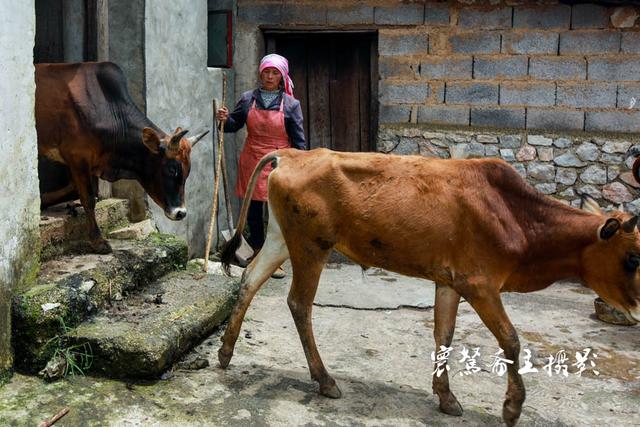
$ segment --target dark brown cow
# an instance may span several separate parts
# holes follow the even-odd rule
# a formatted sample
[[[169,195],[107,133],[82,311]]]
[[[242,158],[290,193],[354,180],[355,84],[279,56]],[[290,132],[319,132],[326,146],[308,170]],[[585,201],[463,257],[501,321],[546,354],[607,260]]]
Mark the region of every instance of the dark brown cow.
[[[581,280],[609,303],[630,317],[640,320],[640,283],[637,270],[640,259],[640,234],[636,228],[638,218],[622,212],[602,213],[597,207],[590,212],[574,208],[539,193],[524,181],[513,168],[503,161],[494,159],[444,160],[370,153],[339,153],[321,149],[312,151],[281,150],[265,157],[257,167],[243,205],[236,235],[223,252],[223,262],[227,267],[246,221],[248,205],[257,174],[267,163],[273,162],[276,167],[269,177],[269,222],[266,242],[262,250],[247,268],[242,278],[241,293],[223,337],[218,357],[223,369],[229,364],[245,312],[259,287],[283,261],[290,257],[293,273],[288,303],[297,327],[308,362],[312,379],[318,381],[322,395],[337,398],[342,394],[322,363],[312,332],[311,312],[320,274],[333,247],[364,267],[379,267],[405,275],[434,280],[436,285],[434,338],[436,347],[451,345],[460,297],[468,301],[497,339],[507,358],[515,362],[508,367],[508,386],[502,416],[508,426],[516,423],[526,396],[523,381],[518,373],[520,348],[518,336],[503,307],[500,292],[530,292],[545,288],[556,281],[569,278]],[[459,416],[463,410],[449,387],[447,371],[433,378],[433,390],[439,397],[441,411]]]
[[[186,215],[184,204],[184,185],[190,171],[190,154],[192,146],[207,133],[188,139],[183,136],[188,132],[179,128],[170,135],[159,129],[133,103],[127,90],[125,77],[119,67],[112,63],[74,63],[70,64],[37,64],[35,69],[36,91],[35,114],[39,155],[64,164],[69,167],[73,184],[86,211],[91,245],[97,253],[107,253],[111,251],[109,244],[102,236],[95,219],[95,208],[96,194],[92,181],[93,177],[100,177],[108,181],[123,179],[136,179],[159,206],[163,208],[166,216],[173,220],[182,220]],[[43,195],[43,206],[50,200],[55,199],[74,188],[65,188],[55,194]]]

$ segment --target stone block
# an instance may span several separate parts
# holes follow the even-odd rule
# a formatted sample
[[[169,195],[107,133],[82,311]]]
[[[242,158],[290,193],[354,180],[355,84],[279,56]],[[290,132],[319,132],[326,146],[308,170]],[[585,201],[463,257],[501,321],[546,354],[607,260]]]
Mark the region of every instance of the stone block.
[[[487,57],[479,56],[474,58],[473,67],[473,73],[474,79],[484,79],[507,78],[513,79],[526,78],[528,70],[528,58],[525,56],[493,56]]]
[[[404,105],[380,105],[380,123],[408,123],[410,120],[412,107]]]
[[[616,107],[620,108],[632,109],[635,108],[640,108],[640,84],[628,83],[618,84],[617,99]]]
[[[631,57],[619,56],[621,57],[593,57],[589,58],[588,77],[591,80],[618,81],[632,81],[636,82],[640,80],[640,59]]]
[[[516,155],[516,159],[520,162],[531,161],[535,159],[537,154],[536,148],[529,145],[525,145],[519,149]]]
[[[419,71],[419,65],[417,61],[413,62],[409,61],[401,61],[394,58],[382,58],[379,62],[379,72],[381,79],[396,78],[418,78],[420,74]]]
[[[627,153],[631,146],[631,143],[627,141],[606,141],[602,147],[602,152],[611,154],[614,153],[619,153],[623,154]]]
[[[244,22],[262,25],[275,25],[281,23],[281,18],[282,4],[242,4],[238,9],[238,20]]]
[[[533,79],[548,80],[582,80],[586,79],[586,59],[579,57],[533,57],[530,59],[529,74]]]
[[[615,107],[617,98],[617,85],[614,83],[558,83],[557,94],[557,106],[564,106],[582,108],[598,108]]]
[[[502,135],[500,136],[499,137],[499,143],[502,149],[503,148],[518,148],[522,145],[521,138],[519,135]]]
[[[553,141],[552,139],[541,135],[528,135],[527,137],[527,141],[530,145],[539,146],[551,146]]]
[[[566,138],[558,138],[554,140],[553,145],[558,148],[567,148],[571,146],[572,145],[572,141],[570,139]]]
[[[583,130],[584,126],[584,112],[578,111],[563,110],[547,108],[527,108],[527,120],[526,125],[527,129],[558,130]]]
[[[573,153],[569,152],[565,152],[565,153],[558,156],[554,158],[554,163],[559,166],[564,167],[582,167],[587,164],[581,160]]]
[[[492,8],[492,9],[473,7],[465,7],[460,10],[458,18],[458,28],[465,28],[490,29],[500,29],[511,28],[512,24],[512,7]]]
[[[458,82],[447,83],[446,90],[445,101],[449,104],[470,104],[475,105],[494,104],[498,104],[498,84],[494,83],[459,82]]]
[[[529,163],[527,168],[528,176],[537,180],[545,182],[553,182],[555,179],[555,167],[551,164],[549,164],[534,162]]]
[[[374,23],[380,25],[421,25],[424,21],[424,4],[414,4],[402,4],[386,7],[375,7],[374,16]]]
[[[360,24],[370,24],[374,23],[374,9],[372,6],[362,5],[351,5],[353,6],[341,7],[329,7],[327,13],[327,20],[328,24],[333,25]]]
[[[600,155],[600,161],[603,163],[610,165],[618,165],[623,164],[624,160],[624,156],[616,154],[604,153]]]
[[[449,39],[452,53],[477,54],[491,54],[500,52],[500,34],[492,32],[471,32],[452,35]]]
[[[602,193],[598,188],[593,185],[588,184],[588,185],[581,186],[578,190],[579,194],[586,194],[594,198],[598,199],[602,198]]]
[[[543,5],[536,7],[514,7],[513,28],[519,28],[542,29],[569,29],[571,16],[571,6],[565,5]]]
[[[437,56],[431,56],[421,61],[420,72],[421,77],[429,79],[472,79],[472,74],[473,60],[471,56],[465,57]]]
[[[516,159],[514,153],[512,149],[500,149],[499,151],[501,158],[508,162],[514,162]]]
[[[327,5],[322,6],[286,3],[282,5],[281,18],[281,24],[300,24],[323,25],[327,25]]]
[[[379,54],[382,56],[403,56],[419,54],[427,54],[429,49],[429,41],[428,34],[424,33],[410,34],[390,34],[386,32],[382,32],[379,36]]]
[[[585,131],[591,131],[627,132],[640,132],[640,112],[636,111],[609,111],[607,112],[586,112],[585,123]]]
[[[521,177],[525,179],[527,178],[527,174],[526,169],[524,165],[520,163],[513,163],[512,165],[517,172]]]
[[[556,174],[555,178],[556,182],[565,185],[572,185],[576,182],[577,178],[577,170],[570,168],[564,168],[560,167],[556,169]]]
[[[481,143],[486,144],[498,144],[498,137],[493,135],[481,134],[476,135],[476,140]]]
[[[425,102],[429,96],[430,93],[428,84],[424,83],[415,84],[395,83],[383,83],[380,88],[380,100],[382,104],[420,104]]]
[[[640,32],[622,32],[621,49],[621,53],[632,53],[636,54],[640,53]]]
[[[630,28],[634,26],[636,21],[638,17],[638,12],[634,7],[630,6],[628,7],[619,7],[615,8],[612,14],[610,19],[612,24],[615,28]]]
[[[424,24],[430,26],[448,26],[450,22],[450,18],[449,9],[447,4],[429,3],[425,5]]]
[[[539,184],[535,185],[536,190],[537,190],[543,194],[549,195],[552,194],[556,193],[557,189],[557,187],[556,183],[543,183]]]
[[[600,166],[594,165],[589,165],[580,175],[581,181],[587,184],[605,184],[607,181],[607,177],[606,170]]]
[[[542,161],[549,162],[547,161],[552,161],[554,157],[554,149],[551,147],[537,147],[536,149],[538,156],[538,158]]]
[[[418,121],[420,123],[441,124],[460,125],[469,125],[469,107],[460,107],[435,105],[433,106],[419,106]]]
[[[606,7],[593,4],[577,4],[572,7],[571,29],[592,28],[607,28],[609,23],[609,13]]]
[[[485,145],[485,156],[488,157],[498,157],[499,153],[499,150],[497,146],[495,145]]]
[[[531,31],[527,32],[507,32],[502,35],[502,53],[513,54],[557,54],[559,43],[559,34],[550,32],[538,31]]]
[[[593,161],[597,160],[600,154],[599,146],[589,142],[587,142],[582,144],[577,148],[576,153],[579,158],[584,161]]]
[[[540,106],[551,106],[555,105],[556,91],[556,84],[551,82],[502,82],[500,85],[500,105],[507,105]]]
[[[608,166],[607,169],[607,177],[608,181],[612,181],[616,179],[620,174],[620,168],[621,167],[613,165],[615,166]],[[635,183],[637,184],[633,186],[637,186],[639,184]],[[624,178],[621,179],[624,181]]]
[[[634,198],[630,191],[626,187],[625,185],[619,182],[614,182],[604,186],[602,191],[602,195],[605,199],[615,203],[632,202]]]
[[[560,34],[560,55],[577,54],[589,54],[618,53],[620,46],[620,41],[621,37],[619,32],[610,30],[594,30],[576,31],[578,30],[565,32]]]

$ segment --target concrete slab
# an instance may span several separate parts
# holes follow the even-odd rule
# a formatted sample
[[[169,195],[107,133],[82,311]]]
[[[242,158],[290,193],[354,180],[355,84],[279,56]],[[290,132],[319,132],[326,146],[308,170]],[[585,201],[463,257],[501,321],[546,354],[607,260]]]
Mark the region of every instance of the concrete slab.
[[[142,239],[155,232],[156,232],[156,228],[150,219],[146,219],[146,220],[131,224],[126,227],[120,228],[110,232],[108,235],[109,238],[118,239],[131,239],[138,240]]]
[[[359,309],[393,309],[401,307],[427,308],[433,307],[435,298],[435,284],[431,281],[406,277],[398,274],[377,268],[373,268],[363,271],[360,266],[351,264],[328,264],[322,273],[315,302],[318,306],[354,308]]]
[[[94,313],[131,291],[149,283],[185,264],[187,260],[187,248],[185,242],[173,236],[155,234],[142,241],[112,241],[113,253],[106,255],[91,254],[76,256],[64,256],[55,260],[43,263],[37,285],[15,296],[13,300],[13,344],[15,348],[15,362],[18,368],[30,372],[36,372],[43,368],[55,350],[52,339],[63,334],[65,328],[72,328]]]
[[[342,307],[314,307],[313,318],[316,339],[323,361],[342,389],[343,398],[334,400],[317,395],[317,384],[310,379],[304,354],[286,301],[291,276],[285,279],[269,281],[258,293],[249,309],[229,369],[218,368],[217,356],[222,330],[218,330],[190,354],[208,359],[210,366],[197,370],[174,369],[166,380],[149,383],[82,377],[46,385],[38,379],[17,375],[0,392],[0,418],[9,425],[33,425],[57,412],[66,404],[72,409],[63,422],[69,426],[135,425],[317,426],[502,426],[501,413],[507,380],[489,369],[490,358],[498,349],[495,339],[467,303],[461,303],[453,345],[451,385],[465,411],[461,417],[450,417],[439,412],[437,398],[431,393],[433,337],[433,311],[411,309],[359,310]],[[640,328],[611,325],[600,322],[593,315],[594,293],[576,284],[558,284],[545,290],[531,294],[504,295],[505,306],[519,334],[522,348],[531,350],[539,373],[523,375],[528,395],[519,426],[637,426],[640,418]],[[541,367],[548,355],[564,348],[569,358],[589,346],[599,355],[596,363],[599,375],[588,372],[579,377],[572,367],[568,376],[548,376]],[[463,345],[466,349],[479,347],[482,372],[463,376],[464,365],[458,362]]]
[[[186,352],[199,343],[227,318],[237,296],[238,281],[222,276],[197,272],[181,271],[172,274],[119,302],[88,321],[81,324],[68,335],[72,344],[90,344],[93,355],[92,371],[109,377],[146,378],[157,378]]]

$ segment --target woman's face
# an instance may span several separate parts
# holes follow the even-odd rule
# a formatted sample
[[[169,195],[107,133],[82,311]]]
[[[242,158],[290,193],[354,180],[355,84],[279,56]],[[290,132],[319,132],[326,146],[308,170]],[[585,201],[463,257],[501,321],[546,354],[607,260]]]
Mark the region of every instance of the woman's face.
[[[275,68],[271,67],[266,67],[260,74],[260,78],[263,89],[271,91],[278,90],[282,77],[281,73]]]

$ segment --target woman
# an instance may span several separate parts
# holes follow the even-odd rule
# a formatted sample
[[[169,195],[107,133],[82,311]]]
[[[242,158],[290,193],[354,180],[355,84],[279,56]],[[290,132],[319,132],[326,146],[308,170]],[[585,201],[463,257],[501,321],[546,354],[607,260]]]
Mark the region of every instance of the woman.
[[[217,111],[217,119],[225,121],[224,132],[235,132],[247,125],[247,137],[239,161],[236,192],[240,199],[244,197],[252,173],[259,160],[265,155],[275,150],[290,147],[305,150],[306,146],[303,128],[303,119],[300,102],[293,97],[293,83],[288,74],[288,60],[278,54],[269,54],[260,61],[259,72],[261,86],[255,90],[244,92],[231,115],[225,106]],[[247,218],[250,234],[249,243],[257,254],[265,240],[263,213],[267,198],[267,177],[272,168],[268,165],[261,174],[253,194]],[[284,277],[284,272],[281,268],[274,273],[273,277]]]

